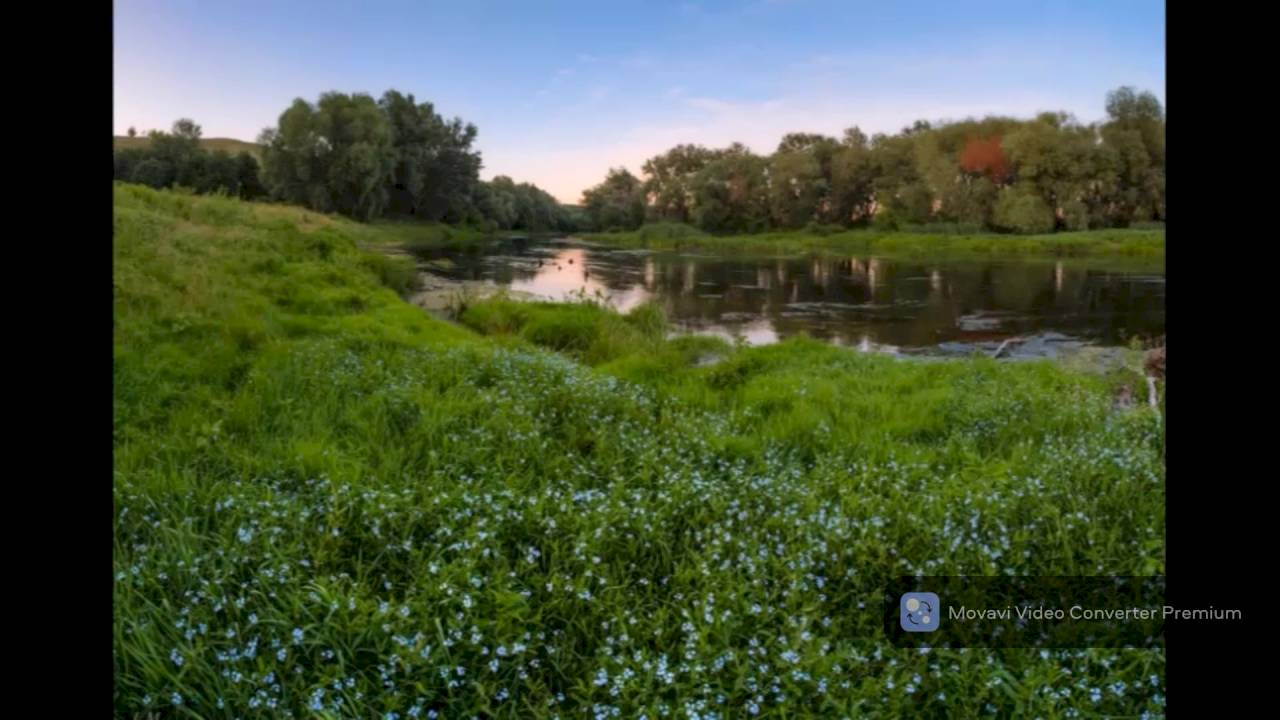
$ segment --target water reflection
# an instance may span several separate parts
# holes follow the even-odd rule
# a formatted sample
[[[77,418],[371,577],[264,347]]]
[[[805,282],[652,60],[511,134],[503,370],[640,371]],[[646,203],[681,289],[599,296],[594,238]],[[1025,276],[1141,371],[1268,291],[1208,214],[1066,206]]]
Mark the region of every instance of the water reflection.
[[[426,259],[450,258],[453,266],[440,272],[456,279],[484,280],[551,299],[567,299],[581,293],[605,297],[622,312],[650,300],[660,303],[678,328],[742,338],[756,345],[801,333],[849,346],[918,348],[954,341],[978,341],[1032,332],[1055,331],[1104,343],[1120,343],[1130,334],[1158,334],[1164,331],[1164,268],[1110,270],[1068,262],[902,261],[870,257],[763,259],[612,250],[562,241],[497,242],[480,254],[441,251],[427,254]]]

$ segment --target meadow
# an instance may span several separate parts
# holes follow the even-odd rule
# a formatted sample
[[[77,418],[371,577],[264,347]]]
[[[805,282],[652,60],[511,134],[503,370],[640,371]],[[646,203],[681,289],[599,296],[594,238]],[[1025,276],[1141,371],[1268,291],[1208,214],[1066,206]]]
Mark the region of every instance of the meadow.
[[[1144,575],[1164,573],[1164,433],[1155,412],[1112,408],[1114,378],[1075,372],[1044,362],[909,361],[855,352],[800,338],[765,347],[740,347],[707,337],[669,337],[661,309],[645,305],[623,316],[594,303],[518,303],[501,296],[456,307],[456,323],[432,317],[402,300],[416,273],[410,261],[377,250],[409,242],[467,242],[466,231],[357,223],[315,211],[115,184],[113,241],[113,662],[116,717],[466,718],[1031,717],[1163,716],[1166,690],[1163,652],[1135,650],[903,650],[889,645],[881,628],[881,593],[887,579],[904,574]]]

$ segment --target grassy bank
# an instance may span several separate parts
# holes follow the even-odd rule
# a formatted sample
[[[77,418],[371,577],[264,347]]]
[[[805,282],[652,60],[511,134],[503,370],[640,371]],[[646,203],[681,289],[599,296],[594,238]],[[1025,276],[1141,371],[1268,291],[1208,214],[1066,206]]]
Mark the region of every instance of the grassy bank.
[[[1158,425],[1147,412],[1113,413],[1103,381],[1038,363],[902,362],[803,340],[740,349],[709,338],[664,339],[662,313],[646,307],[623,317],[593,305],[517,304],[499,297],[462,308],[457,325],[430,318],[396,296],[397,275],[364,248],[394,243],[395,231],[288,208],[116,186],[114,230],[114,691],[117,716],[216,717],[822,717],[1139,715],[1164,712],[1164,654],[1145,651],[896,651],[882,638],[880,595],[885,579],[900,574],[1146,574],[1163,571],[1163,472]]]
[[[1165,230],[1106,230],[1023,236],[998,234],[936,234],[912,232],[882,232],[871,230],[852,230],[820,234],[803,231],[776,232],[734,236],[708,235],[683,225],[658,224],[644,226],[634,232],[592,233],[581,234],[582,239],[607,245],[665,250],[693,250],[787,255],[813,252],[858,253],[909,258],[949,256],[1076,257],[1121,257],[1164,258]]]

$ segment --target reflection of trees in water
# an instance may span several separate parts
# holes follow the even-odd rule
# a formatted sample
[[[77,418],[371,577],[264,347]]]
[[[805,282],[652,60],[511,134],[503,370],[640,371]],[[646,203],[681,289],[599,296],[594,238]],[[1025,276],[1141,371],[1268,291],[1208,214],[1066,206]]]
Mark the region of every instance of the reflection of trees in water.
[[[697,327],[747,328],[762,337],[775,330],[782,338],[803,331],[822,339],[856,346],[861,340],[903,346],[930,345],[960,337],[956,321],[960,315],[996,311],[1009,314],[1006,331],[1023,332],[1053,328],[1070,334],[1088,334],[1114,340],[1120,331],[1156,333],[1164,329],[1163,284],[1138,282],[1123,274],[1091,270],[1060,261],[1051,263],[901,262],[871,258],[721,259],[655,254],[640,256],[619,252],[559,248],[552,254],[532,243],[521,253],[514,244],[500,250],[506,257],[455,257],[454,277],[491,278],[500,284],[533,283],[545,277],[550,288],[573,283],[602,286],[616,296],[653,297],[665,307],[675,322]],[[790,304],[818,302],[820,312],[804,312]],[[576,258],[570,272],[567,258]]]

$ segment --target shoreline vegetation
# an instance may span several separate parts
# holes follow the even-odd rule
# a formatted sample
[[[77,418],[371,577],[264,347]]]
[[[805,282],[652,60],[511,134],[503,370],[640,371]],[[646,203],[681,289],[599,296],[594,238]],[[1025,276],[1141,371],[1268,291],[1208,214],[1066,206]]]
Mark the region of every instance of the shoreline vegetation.
[[[684,225],[656,224],[644,226],[633,232],[579,233],[574,235],[586,241],[616,247],[661,250],[700,250],[762,254],[838,253],[862,253],[911,258],[936,256],[1083,257],[1106,257],[1163,258],[1165,251],[1165,229],[1109,229],[1034,235],[1018,235],[987,233],[947,233],[920,231],[881,231],[861,229],[831,231],[807,230],[741,235],[710,235]]]
[[[798,338],[761,348],[704,337],[666,337],[666,318],[652,305],[622,315],[592,303],[518,303],[501,296],[456,307],[457,324],[433,317],[403,300],[417,272],[412,260],[381,252],[422,234],[417,226],[361,223],[296,207],[115,184],[113,192],[113,690],[116,715],[445,717],[734,717],[1162,715],[1165,711],[1165,653],[1157,650],[908,650],[893,647],[882,632],[882,588],[897,575],[1151,575],[1165,572],[1163,432],[1159,417],[1142,402],[1118,409],[1112,392],[1138,376],[1094,376],[1042,362],[906,362]],[[439,226],[434,241],[473,242],[475,237]]]
[[[1029,239],[998,241],[1003,248],[1027,252],[1048,244],[1059,254],[1080,253],[1087,247],[1142,248],[1144,244],[1110,242],[1108,231],[1162,225],[1166,216],[1164,110],[1155,95],[1123,86],[1106,95],[1106,118],[1086,125],[1066,112],[1041,112],[1031,119],[992,115],[934,122],[920,120],[896,133],[868,135],[855,125],[837,137],[806,132],[785,133],[772,153],[759,154],[738,141],[720,148],[683,143],[644,161],[639,178],[624,167],[610,168],[602,182],[582,191],[580,204],[565,204],[538,186],[503,176],[480,180],[483,158],[476,146],[476,125],[442,115],[433,104],[391,89],[376,99],[368,93],[324,92],[313,102],[297,97],[252,144],[202,138],[202,127],[187,117],[177,120],[169,130],[115,139],[114,179],[159,188],[184,187],[205,194],[220,192],[247,199],[268,198],[369,222],[415,220],[474,227],[484,232],[612,232],[653,234],[653,228],[692,228],[719,236],[751,236],[752,244],[797,245],[796,233],[859,239],[904,252],[921,252],[931,243],[887,231],[923,229],[925,236],[945,227],[955,249],[990,253],[992,243],[983,233],[1006,233]]]

